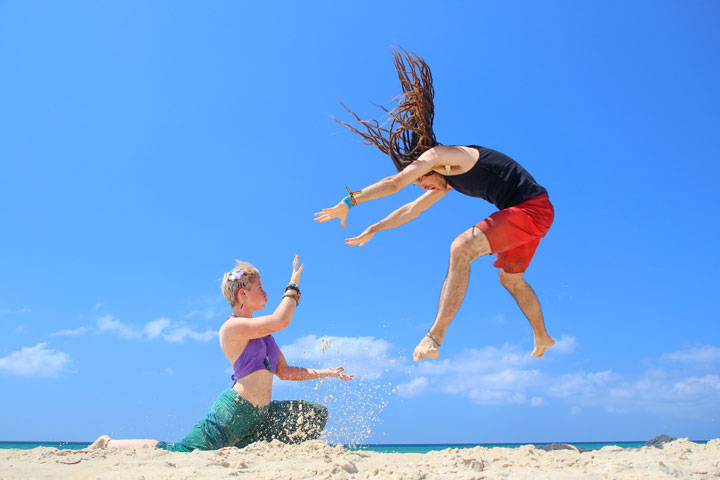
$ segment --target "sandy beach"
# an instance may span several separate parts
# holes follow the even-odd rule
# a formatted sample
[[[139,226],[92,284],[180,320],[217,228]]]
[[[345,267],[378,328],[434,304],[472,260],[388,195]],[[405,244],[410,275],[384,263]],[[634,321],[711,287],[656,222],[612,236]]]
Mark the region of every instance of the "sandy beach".
[[[610,446],[597,450],[581,452],[574,448],[548,451],[529,445],[516,448],[493,448],[449,449],[422,454],[406,453],[381,453],[351,450],[317,441],[312,441],[297,445],[285,445],[278,442],[253,444],[243,449],[227,448],[215,451],[198,451],[190,453],[176,453],[150,448],[127,450],[63,450],[41,447],[30,450],[0,450],[0,480],[49,479],[97,480],[204,479],[250,478],[255,479],[366,479],[490,479],[494,478],[541,479],[606,479],[610,478],[637,479],[691,478],[704,479],[720,478],[720,439],[712,440],[705,445],[694,443],[686,439],[678,439],[663,446],[626,449]]]

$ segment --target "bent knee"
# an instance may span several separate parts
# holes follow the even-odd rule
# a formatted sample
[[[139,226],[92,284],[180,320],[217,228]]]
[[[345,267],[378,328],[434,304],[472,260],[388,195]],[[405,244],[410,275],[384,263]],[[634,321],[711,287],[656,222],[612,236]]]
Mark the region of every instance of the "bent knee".
[[[500,269],[498,278],[501,285],[503,285],[507,289],[511,291],[513,290],[523,282],[523,273],[508,273],[501,269]]]
[[[468,242],[460,237],[458,237],[451,243],[450,250],[450,255],[451,259],[456,261],[465,260],[470,260],[469,247]]]
[[[490,249],[488,241],[484,234],[480,229],[475,227],[464,232],[453,240],[450,249],[451,260],[460,261],[471,261],[483,255],[490,253]]]

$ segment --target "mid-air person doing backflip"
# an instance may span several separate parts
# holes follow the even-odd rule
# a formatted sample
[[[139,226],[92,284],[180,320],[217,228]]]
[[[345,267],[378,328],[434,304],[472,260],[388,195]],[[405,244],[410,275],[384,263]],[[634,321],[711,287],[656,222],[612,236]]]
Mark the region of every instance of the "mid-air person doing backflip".
[[[433,130],[434,114],[432,76],[429,68],[422,58],[403,50],[392,50],[403,92],[394,108],[388,112],[388,121],[382,125],[375,120],[362,120],[348,108],[364,131],[346,123],[340,122],[391,157],[399,173],[383,179],[357,192],[352,192],[336,205],[314,214],[321,224],[337,217],[344,228],[349,209],[359,204],[393,194],[411,184],[418,185],[425,191],[419,198],[399,208],[358,236],[344,241],[348,245],[365,245],[377,232],[396,227],[414,219],[453,189],[466,195],[481,198],[495,205],[499,210],[459,235],[451,244],[448,272],[442,287],[436,319],[429,331],[416,347],[413,356],[415,361],[437,357],[446,332],[461,304],[467,290],[471,261],[487,254],[498,254],[494,266],[499,268],[499,281],[512,295],[531,324],[534,337],[534,348],[532,355],[540,358],[555,342],[546,331],[541,308],[535,292],[523,278],[541,238],[545,236],[553,222],[554,210],[547,193],[521,165],[502,153],[480,146],[448,146],[437,144]]]

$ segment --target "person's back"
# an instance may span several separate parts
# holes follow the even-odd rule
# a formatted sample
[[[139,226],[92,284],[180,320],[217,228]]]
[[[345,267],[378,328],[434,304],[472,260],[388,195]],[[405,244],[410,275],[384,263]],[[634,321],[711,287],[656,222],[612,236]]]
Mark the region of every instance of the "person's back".
[[[505,154],[489,148],[471,145],[469,147],[478,151],[479,155],[474,167],[467,172],[457,175],[443,175],[450,186],[457,191],[469,196],[481,198],[493,204],[500,210],[516,205],[539,195],[548,193],[521,165]]]

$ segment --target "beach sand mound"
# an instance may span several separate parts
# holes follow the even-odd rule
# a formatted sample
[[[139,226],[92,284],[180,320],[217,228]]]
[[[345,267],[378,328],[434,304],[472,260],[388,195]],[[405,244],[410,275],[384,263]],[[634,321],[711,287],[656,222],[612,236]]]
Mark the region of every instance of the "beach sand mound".
[[[331,446],[320,441],[312,441],[297,445],[285,445],[278,442],[253,444],[243,449],[227,448],[215,451],[198,451],[190,453],[176,453],[147,447],[127,450],[108,449],[75,451],[41,447],[30,450],[0,450],[0,480],[79,479],[91,480],[220,479],[242,478],[255,479],[399,479],[409,480],[509,478],[516,479],[602,479],[611,478],[634,479],[696,478],[701,479],[720,478],[720,438],[702,445],[683,439],[678,439],[662,446],[627,449],[609,446],[598,450],[583,452],[573,449],[547,451],[528,445],[517,448],[493,448],[449,449],[422,454],[404,453],[380,453],[346,449],[341,446]]]

